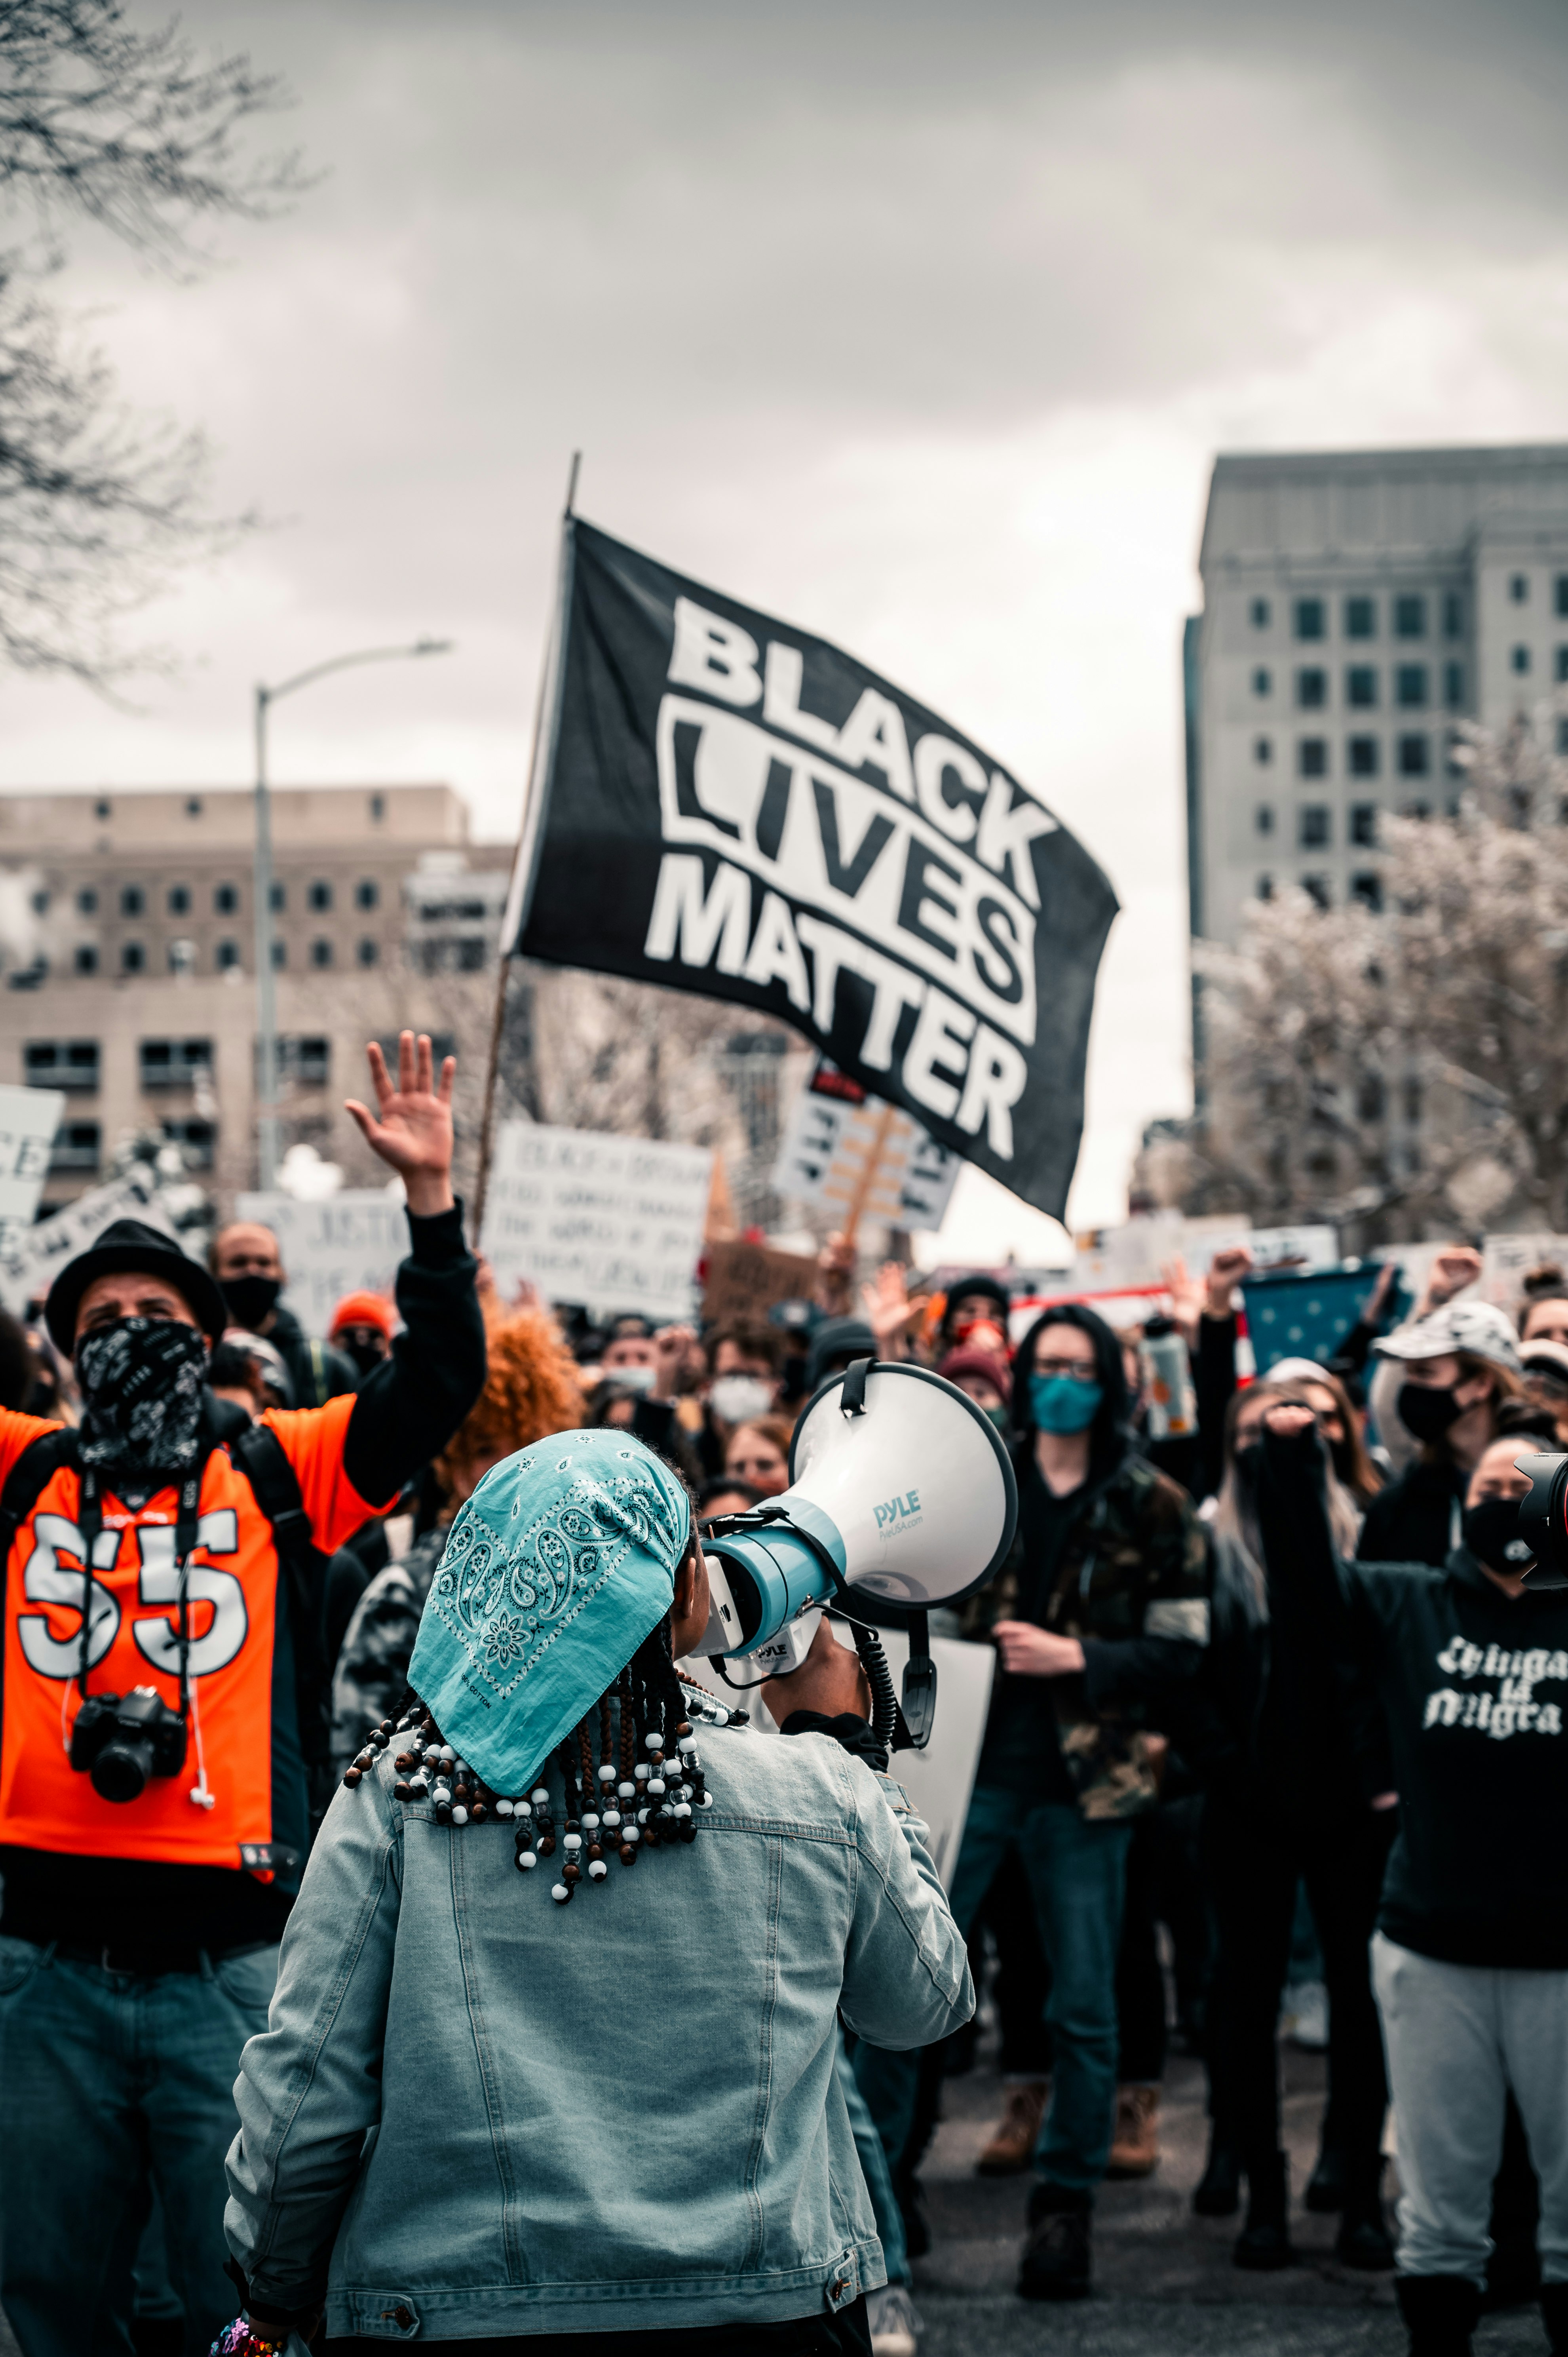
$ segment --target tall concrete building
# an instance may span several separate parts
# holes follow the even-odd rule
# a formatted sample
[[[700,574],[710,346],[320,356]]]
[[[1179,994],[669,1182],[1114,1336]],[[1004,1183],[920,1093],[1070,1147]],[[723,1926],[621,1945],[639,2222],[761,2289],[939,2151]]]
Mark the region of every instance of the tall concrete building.
[[[255,1183],[256,1074],[252,795],[236,790],[122,793],[104,791],[0,796],[0,1078],[68,1092],[44,1204],[55,1208],[99,1180],[122,1137],[161,1133],[224,1195]],[[467,807],[448,786],[430,785],[275,790],[274,915],[284,1143],[306,1142],[345,1165],[350,1184],[385,1180],[339,1110],[344,1095],[366,1092],[364,1042],[412,1025],[462,1042],[470,1062],[484,1050],[481,1003],[489,990],[510,861],[509,845],[469,844]]]
[[[1303,886],[1326,904],[1382,903],[1378,819],[1386,808],[1420,814],[1451,808],[1461,781],[1450,758],[1455,722],[1470,717],[1498,727],[1521,716],[1556,750],[1568,753],[1568,444],[1476,449],[1219,457],[1214,469],[1200,554],[1204,612],[1188,623],[1184,649],[1191,924],[1195,936],[1233,942],[1246,903],[1288,882]]]

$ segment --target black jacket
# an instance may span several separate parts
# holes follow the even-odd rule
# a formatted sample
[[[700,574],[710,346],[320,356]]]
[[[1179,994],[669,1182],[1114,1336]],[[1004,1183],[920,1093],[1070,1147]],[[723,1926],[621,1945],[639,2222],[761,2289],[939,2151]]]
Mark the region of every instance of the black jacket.
[[[292,1406],[306,1409],[325,1405],[329,1398],[359,1390],[360,1375],[354,1361],[329,1343],[306,1337],[295,1315],[285,1308],[275,1309],[267,1336],[285,1361],[293,1391]]]
[[[1400,1832],[1390,1860],[1378,1925],[1392,1941],[1442,1961],[1501,1968],[1568,1970],[1568,1882],[1559,1867],[1568,1808],[1568,1590],[1508,1597],[1461,1544],[1441,1566],[1337,1562],[1329,1535],[1316,1443],[1267,1437],[1261,1508],[1265,1533],[1342,1660],[1371,1668],[1387,1721],[1401,1804]]]
[[[1418,1458],[1369,1502],[1358,1548],[1359,1560],[1380,1563],[1423,1563],[1436,1567],[1444,1565],[1458,1537],[1457,1512],[1466,1484],[1463,1473],[1447,1459],[1429,1464]]]

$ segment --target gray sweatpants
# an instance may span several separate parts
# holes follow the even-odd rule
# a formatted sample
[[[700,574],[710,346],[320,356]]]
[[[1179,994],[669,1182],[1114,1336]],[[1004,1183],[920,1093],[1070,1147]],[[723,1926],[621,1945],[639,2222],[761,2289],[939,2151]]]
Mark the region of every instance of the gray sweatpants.
[[[1540,2254],[1546,2282],[1568,2282],[1568,1971],[1509,1969],[1442,1963],[1405,1948],[1378,1932],[1372,1942],[1373,1985],[1384,2031],[1396,2131],[1402,2195],[1398,2206],[1398,2266],[1402,2276],[1461,2276],[1481,2284],[1491,2248],[1488,2228],[1493,2179],[1500,2161],[1507,2092],[1516,2096],[1541,2188]]]

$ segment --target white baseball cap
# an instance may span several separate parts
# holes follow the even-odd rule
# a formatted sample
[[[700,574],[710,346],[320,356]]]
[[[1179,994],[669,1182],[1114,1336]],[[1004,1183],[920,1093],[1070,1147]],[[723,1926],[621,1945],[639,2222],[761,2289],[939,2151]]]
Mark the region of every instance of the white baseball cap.
[[[1518,1373],[1521,1372],[1520,1348],[1513,1328],[1500,1309],[1477,1300],[1459,1300],[1442,1306],[1425,1318],[1375,1341],[1373,1348],[1380,1356],[1408,1361],[1466,1352]]]

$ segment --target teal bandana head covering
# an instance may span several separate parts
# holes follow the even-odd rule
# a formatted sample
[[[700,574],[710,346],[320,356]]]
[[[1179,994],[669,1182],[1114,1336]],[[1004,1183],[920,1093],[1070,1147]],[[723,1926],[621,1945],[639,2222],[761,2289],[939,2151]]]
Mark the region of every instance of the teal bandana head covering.
[[[409,1671],[410,1683],[452,1745],[498,1793],[521,1794],[616,1678],[672,1603],[675,1571],[686,1549],[692,1527],[689,1498],[677,1477],[639,1440],[621,1429],[568,1431],[535,1443],[490,1469],[455,1521],[426,1601]]]

